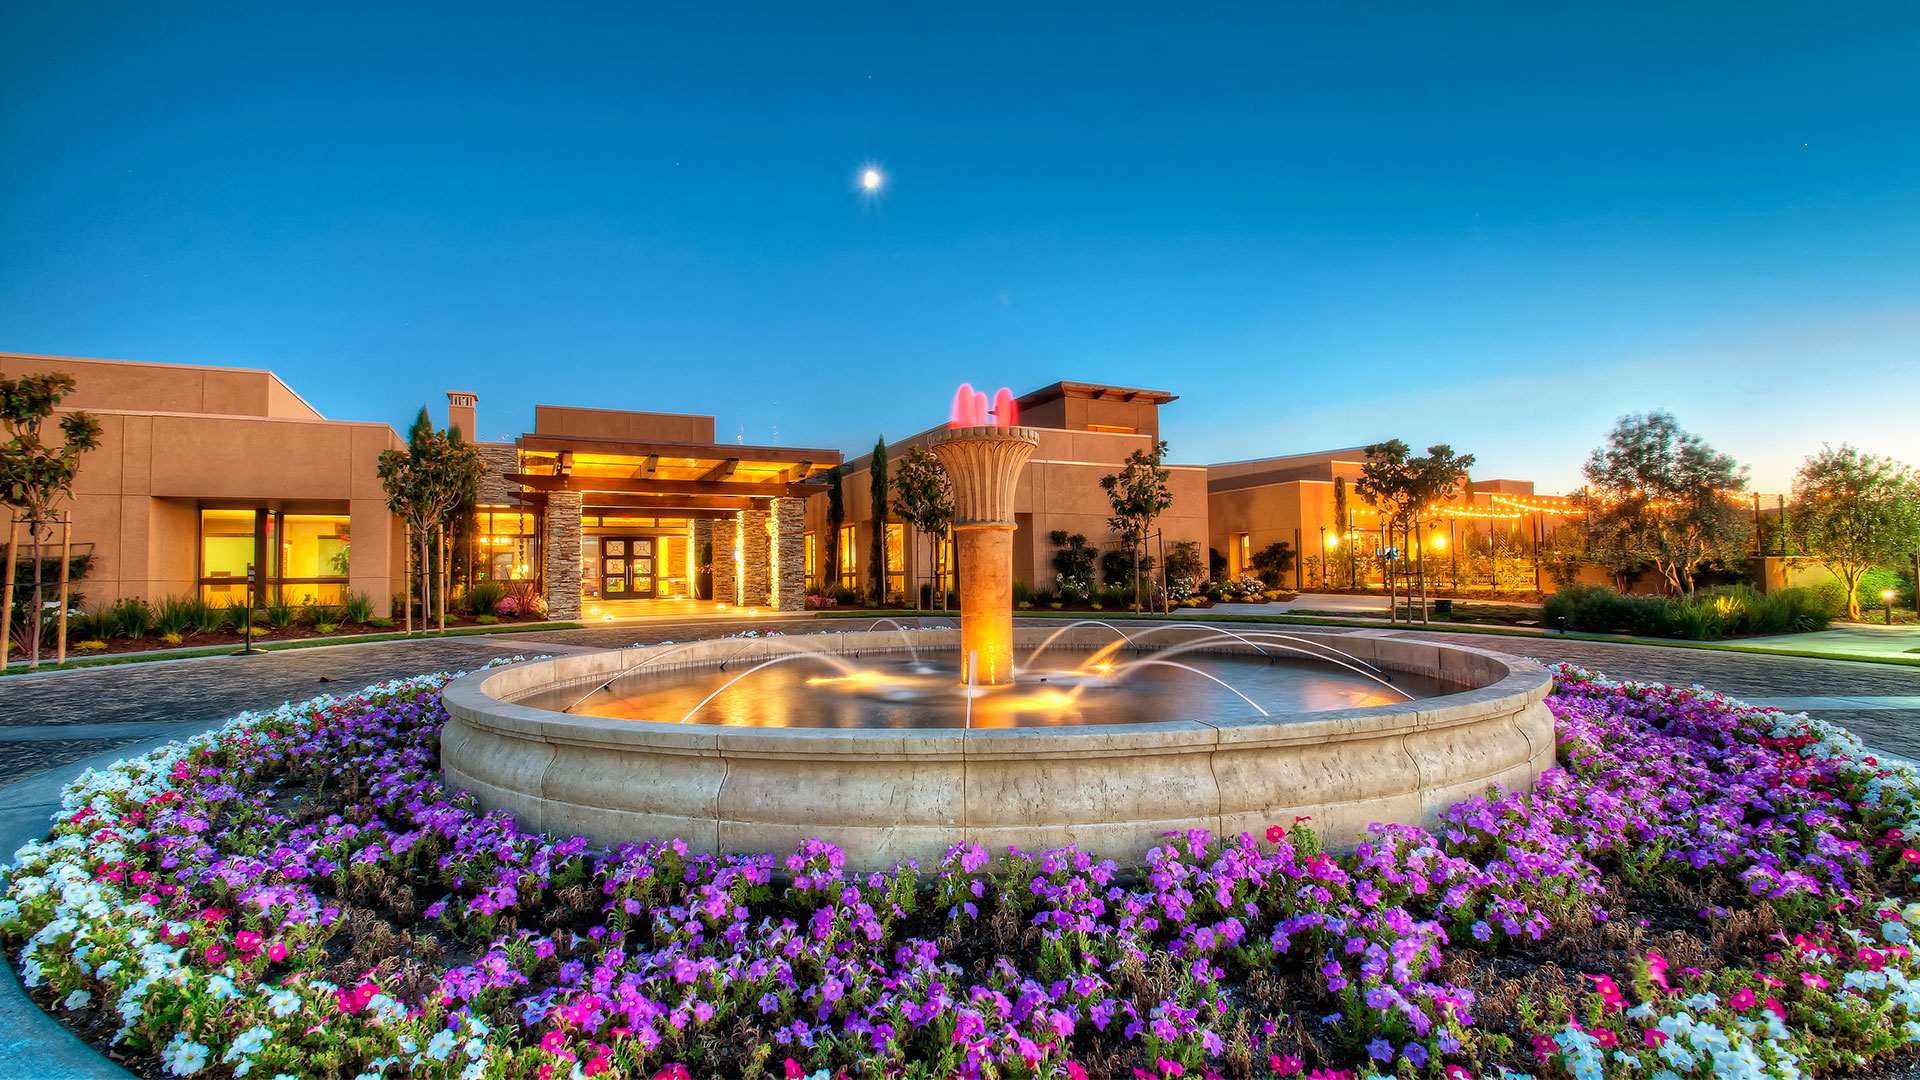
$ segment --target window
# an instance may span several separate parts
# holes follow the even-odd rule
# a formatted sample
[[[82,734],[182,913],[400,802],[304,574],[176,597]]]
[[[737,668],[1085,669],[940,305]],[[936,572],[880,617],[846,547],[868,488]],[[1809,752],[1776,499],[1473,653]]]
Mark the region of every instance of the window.
[[[818,564],[817,537],[813,532],[807,532],[804,537],[804,579],[806,591],[812,592],[818,588]]]
[[[1131,435],[1138,434],[1137,428],[1132,426],[1090,423],[1085,426],[1089,432],[1125,434]]]
[[[475,508],[472,535],[474,580],[512,581],[535,580],[537,527],[534,514],[499,505],[482,505]]]
[[[214,604],[256,603],[337,604],[345,600],[350,566],[350,516],[343,514],[290,514],[271,510],[202,508],[200,515],[200,557],[199,580],[202,597]]]
[[[903,523],[887,523],[885,537],[886,589],[889,597],[898,596],[904,597],[906,593],[905,565],[906,561],[905,527]]]
[[[350,556],[350,522],[347,515],[277,514],[268,518],[269,536],[278,538],[275,558],[269,561],[280,602],[293,604],[337,604],[345,599]]]
[[[1250,533],[1239,533],[1235,541],[1235,559],[1234,576],[1239,577],[1247,575],[1250,571],[1251,562]]]
[[[839,577],[840,588],[858,590],[857,571],[857,527],[849,524],[841,527],[838,547]]]
[[[211,603],[224,605],[245,602],[247,582],[254,569],[256,554],[256,510],[201,510],[201,543],[200,578],[202,597]]]

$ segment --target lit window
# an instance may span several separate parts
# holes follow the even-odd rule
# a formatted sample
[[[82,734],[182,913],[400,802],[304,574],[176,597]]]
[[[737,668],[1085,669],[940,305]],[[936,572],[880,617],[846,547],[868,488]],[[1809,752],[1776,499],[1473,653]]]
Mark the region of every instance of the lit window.
[[[848,589],[858,588],[857,575],[857,527],[850,524],[841,526],[838,548],[839,576],[841,587]]]
[[[815,533],[807,532],[804,538],[804,568],[805,586],[809,591],[818,588],[817,539]]]
[[[890,523],[886,526],[885,543],[885,554],[887,578],[887,590],[889,597],[906,595],[905,571],[905,526],[900,523]]]

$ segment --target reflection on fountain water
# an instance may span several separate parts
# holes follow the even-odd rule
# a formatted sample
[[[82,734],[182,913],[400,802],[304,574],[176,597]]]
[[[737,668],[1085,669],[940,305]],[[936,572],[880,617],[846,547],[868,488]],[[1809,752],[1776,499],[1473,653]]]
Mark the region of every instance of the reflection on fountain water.
[[[1093,649],[1083,641],[1063,657],[1057,631],[1029,651],[1013,685],[977,688],[955,650],[915,644],[913,630],[893,622],[902,642],[897,652],[856,659],[828,651],[834,635],[758,640],[753,664],[733,671],[724,664],[687,670],[643,666],[627,669],[587,691],[547,691],[524,704],[604,717],[751,727],[985,728],[1152,722],[1198,717],[1257,717],[1386,704],[1447,691],[1446,685],[1402,674],[1393,675],[1318,641],[1259,631],[1238,632],[1198,624],[1160,625],[1130,636],[1111,624],[1086,621],[1114,632],[1116,640]],[[1143,640],[1173,628],[1200,635],[1153,649]],[[1131,645],[1141,655],[1119,655]]]

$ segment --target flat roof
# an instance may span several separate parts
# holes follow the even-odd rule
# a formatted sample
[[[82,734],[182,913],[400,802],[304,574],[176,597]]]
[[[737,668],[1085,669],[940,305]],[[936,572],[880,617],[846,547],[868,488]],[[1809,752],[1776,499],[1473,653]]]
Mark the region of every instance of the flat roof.
[[[1178,399],[1177,395],[1167,391],[1064,380],[1028,392],[1016,398],[1016,404],[1023,406],[1064,397],[1079,397],[1095,399],[1129,401],[1147,401],[1157,405],[1171,402]]]

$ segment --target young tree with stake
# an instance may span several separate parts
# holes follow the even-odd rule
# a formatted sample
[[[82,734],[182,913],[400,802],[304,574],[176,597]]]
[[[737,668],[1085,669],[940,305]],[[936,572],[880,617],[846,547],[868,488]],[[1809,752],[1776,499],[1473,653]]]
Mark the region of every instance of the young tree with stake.
[[[98,447],[102,429],[98,419],[86,412],[68,412],[57,422],[63,440],[59,446],[47,446],[42,431],[62,400],[76,388],[76,379],[62,371],[14,378],[0,377],[0,427],[8,438],[0,447],[0,499],[11,509],[15,521],[26,525],[33,559],[31,608],[27,613],[27,647],[32,668],[39,664],[45,602],[44,594],[42,536],[47,526],[58,522],[59,504],[69,498],[81,455]],[[0,609],[0,669],[8,661],[7,632],[11,625],[14,568],[18,557],[16,542],[10,538],[7,553],[6,595]]]
[[[928,536],[929,564],[933,574],[933,588],[941,588],[944,578],[940,557],[946,532],[951,524],[954,512],[950,479],[937,457],[924,447],[912,446],[904,455],[893,483],[894,512],[907,524]],[[915,587],[913,600],[916,610],[921,606],[919,590]],[[942,608],[946,602],[942,589]]]
[[[1846,618],[1857,621],[1863,616],[1858,591],[1862,577],[1876,566],[1892,564],[1920,548],[1920,479],[1911,468],[1892,459],[1866,454],[1844,443],[1838,450],[1828,446],[1805,460],[1794,482],[1794,515],[1802,546],[1840,580],[1846,594]]]
[[[1099,483],[1108,496],[1113,510],[1109,525],[1127,547],[1131,557],[1136,595],[1135,610],[1143,608],[1143,582],[1140,570],[1141,550],[1157,517],[1172,506],[1173,498],[1169,483],[1171,473],[1160,465],[1168,447],[1166,441],[1157,441],[1151,455],[1141,450],[1134,450],[1124,462],[1119,472],[1103,477]]]

